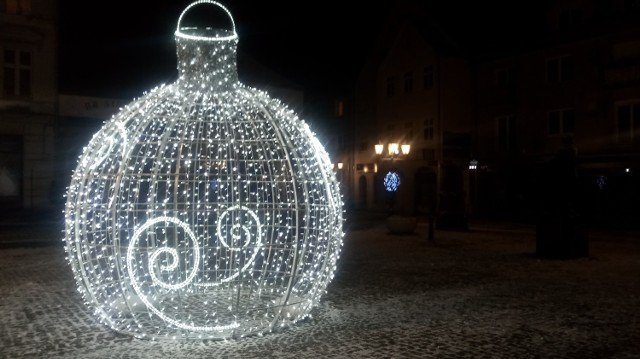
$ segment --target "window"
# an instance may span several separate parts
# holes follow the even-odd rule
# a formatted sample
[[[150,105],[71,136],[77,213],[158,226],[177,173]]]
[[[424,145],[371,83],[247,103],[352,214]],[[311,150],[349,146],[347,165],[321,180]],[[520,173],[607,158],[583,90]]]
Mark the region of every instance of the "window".
[[[422,159],[425,160],[434,160],[435,158],[435,150],[431,148],[423,148],[422,151]]]
[[[434,122],[432,118],[430,118],[424,121],[424,123],[423,138],[428,141],[432,141],[434,137]]]
[[[511,87],[512,83],[512,72],[511,68],[503,68],[501,69],[497,69],[495,72],[496,81],[496,85],[500,88],[507,88]]]
[[[562,56],[560,57],[551,58],[546,60],[547,82],[552,83],[571,80],[573,77],[573,65],[571,56]]]
[[[395,81],[393,76],[391,76],[387,78],[386,85],[386,92],[388,97],[394,96],[395,94]]]
[[[339,136],[336,136],[336,142],[335,140],[337,150],[341,151],[345,149],[345,136],[341,135],[337,135]]]
[[[433,66],[429,65],[431,66],[426,66],[423,71],[423,87],[426,89],[432,88],[434,85],[434,71]]]
[[[575,27],[581,23],[582,19],[582,9],[578,8],[573,8],[569,9],[566,9],[559,12],[558,17],[558,28],[562,30],[566,30]]]
[[[10,136],[0,135],[0,164],[0,199],[5,200],[16,200],[20,199],[23,174],[22,163],[23,150],[22,136]]]
[[[4,97],[25,97],[31,95],[31,53],[28,51],[7,49],[4,50],[3,63],[3,83],[2,85]]]
[[[515,116],[511,115],[509,116],[503,116],[497,118],[497,129],[498,147],[498,151],[503,153],[512,152],[516,150],[516,123]]]
[[[631,104],[617,105],[616,112],[617,121],[616,125],[617,133],[617,141],[620,143],[630,143],[640,136],[640,102]]]
[[[363,141],[359,143],[359,151],[364,152],[370,150],[369,145],[369,143],[365,141]]]
[[[575,121],[575,117],[573,109],[564,109],[560,110],[556,110],[548,112],[548,134],[551,135],[570,134],[574,132]]]
[[[409,121],[407,122],[405,122],[405,140],[408,141],[412,140],[414,132],[413,131],[413,122]]]
[[[612,48],[614,60],[619,61],[626,61],[633,60],[637,61],[640,57],[640,41],[637,40],[633,41],[614,44]]]
[[[406,72],[404,78],[404,89],[405,93],[408,93],[413,91],[413,73],[411,72]]]

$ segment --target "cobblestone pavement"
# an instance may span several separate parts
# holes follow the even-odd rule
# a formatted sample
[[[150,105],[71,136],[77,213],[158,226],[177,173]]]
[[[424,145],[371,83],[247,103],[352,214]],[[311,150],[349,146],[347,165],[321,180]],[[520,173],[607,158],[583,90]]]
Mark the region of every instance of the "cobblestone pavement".
[[[397,236],[387,234],[382,226],[352,230],[347,235],[337,274],[321,304],[313,313],[313,317],[279,333],[230,341],[180,341],[158,342],[140,340],[117,334],[96,322],[81,301],[56,231],[34,228],[26,232],[42,237],[23,242],[31,248],[0,247],[0,358],[217,358],[593,358],[640,358],[640,234],[632,232],[591,231],[590,257],[576,260],[540,260],[534,256],[535,242],[533,226],[475,223],[468,232],[436,231],[436,243],[426,243],[426,226],[420,226],[417,235]],[[10,241],[11,231],[5,231],[0,240]],[[42,246],[47,240],[55,240],[54,245]]]

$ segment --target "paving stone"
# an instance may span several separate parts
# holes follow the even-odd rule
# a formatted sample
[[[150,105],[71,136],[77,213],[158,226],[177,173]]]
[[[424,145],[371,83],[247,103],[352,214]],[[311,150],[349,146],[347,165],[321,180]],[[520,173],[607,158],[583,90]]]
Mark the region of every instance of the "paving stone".
[[[539,260],[533,254],[535,247],[534,228],[526,225],[481,223],[472,225],[469,232],[436,231],[436,243],[426,243],[427,228],[420,225],[416,236],[390,236],[382,226],[356,226],[348,232],[336,276],[312,317],[282,331],[266,335],[227,341],[155,341],[141,340],[116,333],[99,323],[82,301],[56,233],[42,228],[18,235],[4,234],[0,238],[18,238],[25,243],[49,243],[28,248],[0,248],[0,358],[214,358],[561,358],[640,358],[640,234],[635,232],[591,231],[591,257],[574,260]]]

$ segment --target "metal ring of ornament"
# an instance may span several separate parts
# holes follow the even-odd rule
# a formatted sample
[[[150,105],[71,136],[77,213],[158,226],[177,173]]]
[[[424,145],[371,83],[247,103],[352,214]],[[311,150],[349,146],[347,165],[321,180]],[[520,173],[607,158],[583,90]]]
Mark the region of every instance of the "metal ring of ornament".
[[[180,37],[193,40],[216,41],[225,41],[238,38],[236,31],[235,22],[231,13],[226,7],[219,3],[215,1],[209,0],[200,0],[191,4],[184,9],[179,18],[175,35]],[[183,18],[188,11],[193,7],[200,4],[210,4],[215,5],[221,8],[228,16],[231,22],[232,28],[232,35],[228,36],[220,37],[211,37],[191,35],[181,32],[181,23]]]
[[[103,144],[102,148],[106,147],[107,148],[102,155],[94,159],[90,165],[90,169],[95,169],[101,164],[108,158],[110,158],[113,149],[119,142],[121,145],[120,155],[126,154],[127,144],[127,131],[122,123],[118,122],[116,125],[118,131],[107,138]]]

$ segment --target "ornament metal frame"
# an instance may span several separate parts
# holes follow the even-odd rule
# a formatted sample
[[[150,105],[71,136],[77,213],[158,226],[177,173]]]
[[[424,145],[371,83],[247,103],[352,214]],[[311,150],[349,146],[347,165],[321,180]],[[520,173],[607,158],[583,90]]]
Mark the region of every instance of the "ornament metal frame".
[[[267,94],[239,83],[236,65],[237,34],[231,12],[218,2],[205,0],[192,3],[180,14],[176,34],[179,78],[174,83],[157,87],[123,108],[96,133],[85,148],[71,179],[65,209],[65,250],[81,294],[103,323],[117,331],[143,338],[186,338],[223,339],[270,332],[305,318],[319,301],[334,275],[342,244],[343,206],[338,184],[328,155],[310,128],[282,103]],[[231,30],[182,27],[183,18],[195,5],[216,5],[231,18]]]

